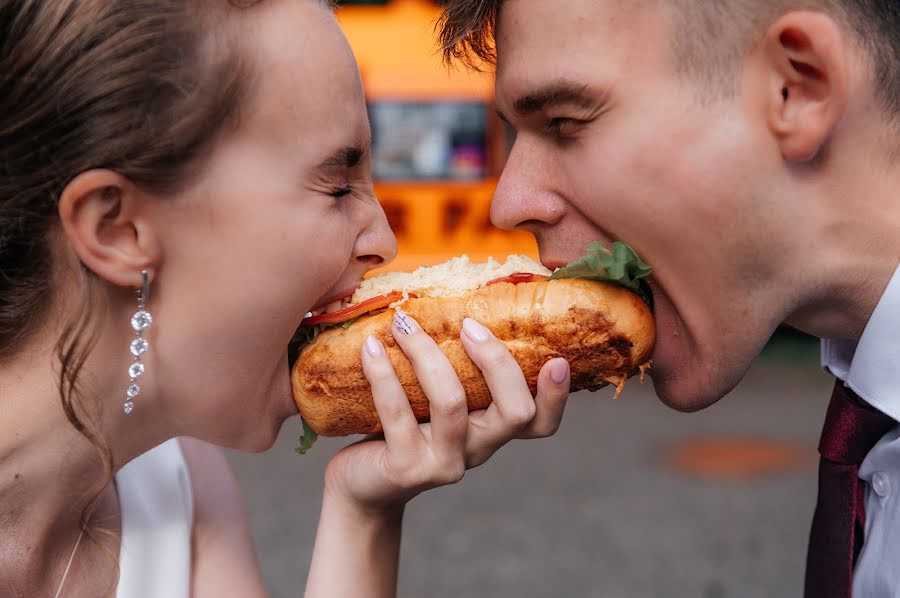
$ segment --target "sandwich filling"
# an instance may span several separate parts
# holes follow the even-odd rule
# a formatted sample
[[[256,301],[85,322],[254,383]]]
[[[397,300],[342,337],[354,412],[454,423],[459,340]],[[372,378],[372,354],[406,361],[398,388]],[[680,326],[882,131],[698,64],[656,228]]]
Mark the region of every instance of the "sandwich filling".
[[[491,258],[486,263],[472,263],[468,256],[464,255],[434,266],[423,266],[411,272],[388,272],[365,280],[351,298],[351,304],[357,303],[393,292],[420,297],[440,297],[461,296],[486,284],[497,279],[508,277],[514,274],[530,274],[550,276],[552,272],[536,260],[524,255],[510,255],[503,264]]]

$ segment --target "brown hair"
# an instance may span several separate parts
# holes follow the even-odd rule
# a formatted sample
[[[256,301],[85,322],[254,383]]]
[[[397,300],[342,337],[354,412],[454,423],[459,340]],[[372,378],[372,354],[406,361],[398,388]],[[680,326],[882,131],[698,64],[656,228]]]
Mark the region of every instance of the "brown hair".
[[[858,40],[871,56],[876,80],[876,93],[890,116],[900,117],[900,32],[900,0],[674,0],[662,3],[673,12],[676,32],[673,43],[679,69],[693,75],[698,75],[711,82],[714,89],[733,88],[733,61],[741,57],[746,45],[759,34],[759,29],[777,13],[796,8],[810,8],[830,11],[855,32]],[[498,16],[505,0],[444,0],[444,11],[436,26],[445,61],[459,60],[468,66],[477,69],[483,64],[492,64],[496,61],[495,32]],[[732,35],[722,35],[726,30]]]
[[[246,80],[237,52],[221,50],[221,29],[212,17],[232,8],[253,5],[257,0],[0,0],[0,364],[12,357],[42,326],[55,299],[56,262],[51,239],[59,229],[57,204],[62,190],[78,174],[97,167],[114,170],[144,189],[167,194],[186,184],[203,166],[203,158],[219,133],[236,124]],[[80,272],[84,290],[77,318],[67,324],[55,348],[60,362],[59,387],[62,406],[70,422],[99,449],[105,477],[82,515],[83,529],[112,475],[112,455],[97,434],[98,413],[86,408],[78,392],[78,375],[97,337],[95,318],[102,308],[101,283],[82,265]]]

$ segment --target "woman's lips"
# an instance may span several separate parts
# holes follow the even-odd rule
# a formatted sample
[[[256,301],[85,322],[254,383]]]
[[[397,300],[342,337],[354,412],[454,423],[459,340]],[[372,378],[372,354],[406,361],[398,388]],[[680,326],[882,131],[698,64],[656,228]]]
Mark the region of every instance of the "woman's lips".
[[[360,284],[358,283],[352,287],[349,287],[327,296],[318,302],[310,309],[310,313],[314,314],[323,313],[330,313],[337,311],[346,307],[355,291],[359,288]]]
[[[349,296],[343,299],[333,301],[329,303],[322,308],[317,308],[310,311],[306,317],[316,316],[325,313],[333,313],[341,310],[347,307],[350,303],[350,298]]]

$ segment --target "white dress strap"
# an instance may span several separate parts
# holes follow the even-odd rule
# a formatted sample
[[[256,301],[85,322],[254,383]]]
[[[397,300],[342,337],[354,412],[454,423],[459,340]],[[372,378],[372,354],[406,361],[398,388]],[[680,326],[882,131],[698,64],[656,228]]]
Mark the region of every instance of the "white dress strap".
[[[126,464],[115,476],[121,513],[122,540],[120,554],[120,574],[116,598],[188,598],[190,593],[191,567],[191,535],[193,520],[193,498],[189,471],[178,439],[171,439]]]

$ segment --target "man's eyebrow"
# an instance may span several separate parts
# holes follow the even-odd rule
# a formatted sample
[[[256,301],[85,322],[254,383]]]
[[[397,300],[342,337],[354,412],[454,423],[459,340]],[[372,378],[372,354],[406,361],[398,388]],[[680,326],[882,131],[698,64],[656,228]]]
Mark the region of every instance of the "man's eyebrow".
[[[318,165],[318,169],[341,168],[351,168],[356,166],[360,163],[366,152],[362,146],[346,146],[335,152]]]
[[[605,93],[598,96],[589,93],[587,85],[564,81],[559,81],[547,85],[530,92],[520,97],[513,102],[513,107],[516,113],[521,116],[526,116],[545,109],[551,106],[566,104],[588,109],[593,109],[605,103],[607,98]]]

